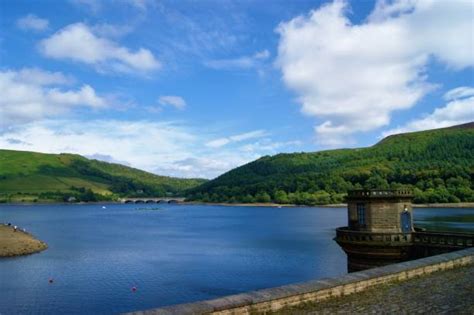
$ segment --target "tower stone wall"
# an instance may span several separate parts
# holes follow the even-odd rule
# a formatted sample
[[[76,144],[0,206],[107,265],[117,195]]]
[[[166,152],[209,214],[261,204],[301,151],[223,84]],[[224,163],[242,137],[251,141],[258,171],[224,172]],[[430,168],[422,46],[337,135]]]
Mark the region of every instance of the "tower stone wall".
[[[403,219],[405,215],[409,220],[409,231],[413,230],[413,220],[411,200],[412,196],[411,192],[407,190],[357,190],[349,192],[347,199],[348,207],[348,217],[349,219],[348,226],[350,230],[383,233],[400,233],[407,232],[403,227]]]

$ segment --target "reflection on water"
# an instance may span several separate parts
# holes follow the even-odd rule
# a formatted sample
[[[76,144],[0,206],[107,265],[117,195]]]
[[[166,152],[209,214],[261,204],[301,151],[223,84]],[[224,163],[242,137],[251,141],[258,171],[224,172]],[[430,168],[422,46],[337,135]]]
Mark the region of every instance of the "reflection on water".
[[[470,208],[466,209],[459,208],[440,208],[436,209],[422,208],[416,208],[414,220],[417,227],[425,228],[432,231],[444,231],[467,232],[474,232],[474,209]]]

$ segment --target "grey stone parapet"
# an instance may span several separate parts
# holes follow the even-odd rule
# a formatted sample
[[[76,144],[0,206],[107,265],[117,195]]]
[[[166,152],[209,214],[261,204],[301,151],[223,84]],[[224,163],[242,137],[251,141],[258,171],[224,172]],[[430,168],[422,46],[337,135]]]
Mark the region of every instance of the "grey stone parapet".
[[[348,197],[351,198],[361,197],[366,198],[370,198],[374,197],[378,198],[399,197],[403,197],[410,198],[414,195],[413,194],[412,190],[408,189],[385,190],[379,189],[367,189],[363,190],[352,190],[348,192]]]
[[[357,293],[377,285],[399,281],[403,281],[411,278],[457,267],[474,264],[474,247],[449,253],[391,265],[348,274],[337,278],[330,278],[289,285],[228,296],[216,299],[192,303],[182,304],[149,310],[134,312],[128,314],[152,314],[156,315],[195,314],[267,314],[288,307],[296,306],[303,303],[320,301],[329,298]]]
[[[347,227],[341,227],[336,229],[336,240],[340,242],[370,242],[370,244],[390,244],[394,245],[403,244],[412,244],[412,233],[390,233],[376,232],[362,231],[352,230]]]

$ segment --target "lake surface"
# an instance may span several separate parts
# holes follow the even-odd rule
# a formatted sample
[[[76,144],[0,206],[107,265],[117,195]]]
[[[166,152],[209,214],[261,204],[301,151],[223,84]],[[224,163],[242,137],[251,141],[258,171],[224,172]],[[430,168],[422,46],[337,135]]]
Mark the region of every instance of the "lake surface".
[[[307,208],[234,207],[187,205],[128,205],[110,204],[104,210],[101,205],[74,205],[22,206],[0,205],[0,222],[9,222],[24,227],[49,245],[49,249],[41,253],[28,256],[0,260],[0,314],[57,313],[107,314],[146,309],[167,305],[213,298],[258,289],[321,278],[346,274],[346,256],[333,240],[335,227],[347,225],[346,208]],[[415,209],[415,222],[418,226],[473,231],[474,209]],[[51,284],[47,281],[51,278],[55,281]],[[131,292],[134,285],[138,291]]]

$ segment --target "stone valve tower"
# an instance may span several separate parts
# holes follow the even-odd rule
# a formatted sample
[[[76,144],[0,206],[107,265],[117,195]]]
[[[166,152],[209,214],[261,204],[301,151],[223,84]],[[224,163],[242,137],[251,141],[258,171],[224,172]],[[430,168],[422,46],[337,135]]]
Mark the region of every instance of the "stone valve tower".
[[[348,211],[348,227],[337,228],[335,241],[339,244],[346,253],[348,258],[348,272],[361,270],[407,260],[411,258],[413,226],[412,203],[412,192],[408,190],[355,190],[349,192],[347,197]]]

